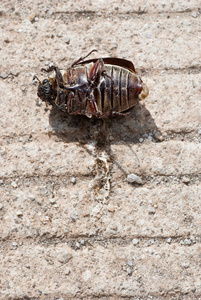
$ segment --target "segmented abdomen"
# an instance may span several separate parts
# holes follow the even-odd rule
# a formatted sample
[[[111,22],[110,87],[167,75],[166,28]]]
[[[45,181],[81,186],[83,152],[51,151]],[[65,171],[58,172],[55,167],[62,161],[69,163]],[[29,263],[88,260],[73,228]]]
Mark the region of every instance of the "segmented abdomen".
[[[101,77],[100,83],[94,91],[94,95],[96,100],[99,111],[103,114],[109,114],[113,111],[114,112],[123,112],[135,106],[138,102],[138,83],[141,83],[141,79],[134,73],[126,69],[117,66],[105,65],[106,70],[106,74],[111,78],[106,77]]]

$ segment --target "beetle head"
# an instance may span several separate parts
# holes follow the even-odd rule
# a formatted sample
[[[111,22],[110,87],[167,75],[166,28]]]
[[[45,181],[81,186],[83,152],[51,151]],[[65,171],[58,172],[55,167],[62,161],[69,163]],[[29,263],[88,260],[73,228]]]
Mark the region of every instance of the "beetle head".
[[[45,79],[41,82],[39,82],[38,91],[37,95],[41,100],[49,103],[52,104],[56,98],[57,94],[54,80],[52,79]]]

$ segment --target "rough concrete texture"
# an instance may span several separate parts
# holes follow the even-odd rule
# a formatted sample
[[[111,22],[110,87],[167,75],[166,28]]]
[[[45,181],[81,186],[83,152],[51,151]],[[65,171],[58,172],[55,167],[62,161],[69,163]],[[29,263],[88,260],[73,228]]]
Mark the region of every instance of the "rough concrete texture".
[[[12,1],[1,0],[0,15],[1,34],[0,49],[1,56],[0,73],[0,124],[1,128],[0,145],[0,247],[0,299],[179,299],[201,299],[201,143],[201,10],[200,1],[119,0],[47,1]],[[150,96],[138,105],[130,116],[101,121],[88,119],[84,117],[71,117],[45,106],[37,97],[37,86],[32,80],[34,73],[42,79],[46,76],[39,70],[53,63],[63,69],[94,48],[99,52],[91,57],[118,56],[133,61],[138,72],[150,89]],[[138,183],[129,183],[126,177],[131,174],[137,175]]]

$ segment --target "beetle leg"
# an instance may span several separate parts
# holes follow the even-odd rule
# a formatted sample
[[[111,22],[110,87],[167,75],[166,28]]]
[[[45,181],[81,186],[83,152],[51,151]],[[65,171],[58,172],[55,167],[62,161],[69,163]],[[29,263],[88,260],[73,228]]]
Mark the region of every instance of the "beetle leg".
[[[100,116],[100,112],[97,106],[96,100],[95,99],[93,93],[91,93],[87,99],[87,103],[86,110],[85,114],[89,117],[93,116],[98,117]]]
[[[89,80],[93,82],[94,81],[100,77],[97,77],[98,73],[100,72],[100,73],[103,77],[107,77],[108,78],[112,81],[113,81],[112,77],[107,74],[105,68],[104,62],[103,59],[97,59],[97,60],[94,64],[89,73]]]
[[[82,57],[81,57],[77,60],[71,65],[71,68],[75,66],[75,65],[79,63],[88,57],[91,53],[96,52],[98,51],[95,49],[93,49],[93,50],[89,52],[86,56]]]
[[[70,115],[79,115],[77,114],[85,115],[86,113],[86,111],[84,110],[75,110],[77,111],[69,112]]]
[[[89,76],[88,80],[91,82],[94,82],[97,77],[101,64],[100,66],[100,60],[98,59],[94,64],[90,70],[89,72]]]
[[[85,110],[81,110],[79,109],[75,111],[70,111],[71,108],[72,110],[72,96],[74,95],[72,91],[69,95],[70,97],[68,99],[68,112],[70,115],[74,115],[81,114],[85,115],[90,118],[93,116],[99,117],[100,113],[98,110],[98,108],[94,97],[93,94],[89,95],[89,97],[87,99],[86,109]]]
[[[75,111],[70,112],[68,111],[71,115],[81,114],[85,115],[90,118],[93,116],[97,117],[98,118],[100,117],[100,113],[98,109],[96,101],[93,94],[91,93],[87,98],[86,102],[86,106],[85,110],[79,110],[79,109]]]
[[[113,83],[113,78],[107,74],[105,70],[103,71],[102,72],[102,76],[105,77],[109,78]]]
[[[114,116],[126,116],[130,115],[131,112],[127,112],[125,113],[112,111],[111,114],[112,118]]]
[[[101,118],[113,117],[122,116],[126,116],[130,115],[130,112],[124,113],[112,111],[109,113],[105,113],[101,115]]]
[[[47,69],[42,68],[41,71],[44,71],[48,73],[52,71],[55,71],[56,75],[56,79],[58,83],[63,83],[63,78],[61,73],[58,67],[54,66],[51,66]]]
[[[113,82],[113,78],[106,73],[105,67],[103,59],[99,59],[101,67],[101,74],[103,77],[107,77],[108,78]]]
[[[68,96],[67,112],[70,113],[70,109],[72,108],[72,99],[74,95],[73,91],[72,93],[71,91]]]
[[[79,63],[87,58],[91,53],[96,52],[98,51],[95,49],[93,49],[93,50],[89,52],[86,56],[82,57],[81,57],[72,64],[71,65],[69,69],[68,67],[68,72],[69,82],[71,85],[74,81],[72,75],[72,69],[75,65],[79,64]]]
[[[86,109],[84,110],[79,110],[79,109],[75,111],[71,112],[70,113],[68,109],[68,113],[71,115],[75,115],[80,114],[87,116],[89,118],[93,117],[93,116],[98,118],[102,118],[102,115],[100,115],[100,111],[98,109],[97,104],[93,95],[94,94],[90,94],[88,98],[87,97],[87,102]]]
[[[97,105],[97,104],[94,97],[90,97],[88,100],[89,106],[91,111],[93,115],[97,115],[101,113],[99,111]]]

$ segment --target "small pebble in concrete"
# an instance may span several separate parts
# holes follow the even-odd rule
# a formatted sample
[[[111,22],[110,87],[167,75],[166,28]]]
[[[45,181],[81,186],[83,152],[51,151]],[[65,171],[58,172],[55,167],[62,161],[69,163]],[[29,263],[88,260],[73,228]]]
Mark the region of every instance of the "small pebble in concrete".
[[[29,18],[30,22],[34,22],[36,17],[36,15],[34,11],[33,13],[29,15]]]
[[[35,195],[33,194],[29,194],[29,196],[30,200],[34,201],[35,199]]]
[[[148,213],[151,214],[155,214],[155,209],[153,207],[149,207],[148,209]]]
[[[78,248],[79,250],[80,246],[80,243],[76,242],[75,244],[76,248]]]
[[[156,133],[155,138],[161,142],[165,139],[164,138],[161,134],[157,134]]]
[[[17,188],[17,184],[14,180],[11,184],[11,185],[13,188]]]
[[[189,263],[187,263],[185,262],[180,265],[184,268],[188,268],[189,267]]]
[[[197,16],[197,12],[192,12],[191,16],[192,14],[192,17],[196,18]]]
[[[132,270],[129,266],[127,269],[127,271],[128,275],[132,275]]]
[[[19,217],[23,215],[23,212],[20,210],[16,212],[16,215]]]
[[[129,174],[127,177],[127,181],[130,183],[135,183],[142,184],[143,183],[141,178],[138,176],[132,173],[133,174]]]
[[[73,176],[70,180],[70,181],[72,184],[76,184],[76,178],[74,177]]]
[[[56,202],[54,198],[53,198],[49,200],[51,201],[50,202],[51,204],[55,204]]]
[[[70,38],[68,36],[64,36],[62,40],[67,44],[70,44]]]
[[[6,79],[8,76],[7,72],[5,71],[3,71],[0,75],[1,78]]]
[[[13,242],[12,245],[14,250],[17,249],[18,245],[18,243],[17,242]]]
[[[184,242],[185,245],[191,245],[191,240],[189,239],[185,239]]]
[[[70,268],[68,266],[65,271],[65,275],[69,275],[70,273]]]
[[[108,207],[107,208],[109,212],[114,212],[115,211],[115,207],[112,205],[108,205]]]
[[[91,276],[92,275],[90,270],[86,270],[85,272],[84,270],[82,277],[83,275],[83,280],[86,282],[90,280]]]
[[[139,244],[139,240],[135,238],[132,240],[133,245],[135,245]]]
[[[153,254],[154,252],[152,248],[150,248],[149,251],[150,254]]]
[[[133,265],[132,261],[128,260],[130,261],[127,262],[128,266],[132,267]]]
[[[182,180],[182,182],[187,184],[191,181],[190,180],[188,177],[184,176]]]
[[[194,236],[190,236],[190,241],[191,239],[192,243],[196,243],[196,240]]]
[[[60,254],[58,258],[58,261],[61,263],[65,264],[72,258],[72,254],[70,253],[62,253],[64,254]]]

